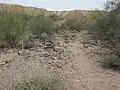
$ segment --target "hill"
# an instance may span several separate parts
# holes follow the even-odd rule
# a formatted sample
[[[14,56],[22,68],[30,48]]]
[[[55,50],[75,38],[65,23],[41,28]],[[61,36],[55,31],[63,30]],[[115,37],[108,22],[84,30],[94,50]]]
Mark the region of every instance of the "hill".
[[[20,5],[10,4],[0,4],[0,10],[6,9],[6,10],[15,12],[22,13],[30,14],[30,15],[43,13],[47,15],[55,15],[60,16],[64,18],[70,17],[73,16],[92,16],[90,15],[95,14],[99,12],[105,12],[103,11],[98,11],[90,10],[92,11],[88,10],[79,10],[65,11],[48,11],[45,9],[33,7],[24,6]]]
[[[30,7],[26,7],[21,5],[9,4],[0,4],[0,10],[4,10],[16,12],[21,13],[29,14],[30,15],[42,13],[46,13],[47,10],[41,8],[39,9],[40,8]]]

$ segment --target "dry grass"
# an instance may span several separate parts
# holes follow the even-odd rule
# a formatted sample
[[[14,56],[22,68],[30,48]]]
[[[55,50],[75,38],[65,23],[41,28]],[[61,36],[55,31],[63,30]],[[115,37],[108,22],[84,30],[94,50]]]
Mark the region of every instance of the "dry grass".
[[[39,78],[33,79],[26,81],[24,81],[21,85],[20,83],[17,87],[16,85],[16,90],[66,90],[64,86],[63,86],[59,80],[55,79],[50,79],[46,77],[42,77],[44,78]]]

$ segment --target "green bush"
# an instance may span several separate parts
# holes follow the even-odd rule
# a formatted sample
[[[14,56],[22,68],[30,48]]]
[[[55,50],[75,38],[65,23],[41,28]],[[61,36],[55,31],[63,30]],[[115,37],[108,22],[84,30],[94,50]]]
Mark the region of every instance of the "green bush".
[[[104,11],[101,11],[95,10],[90,16],[87,20],[88,20],[88,24],[90,28],[93,27],[95,27],[95,25],[93,25],[97,23],[95,22],[97,22],[105,17],[108,13]]]
[[[71,29],[72,30],[79,30],[77,31],[82,30],[87,28],[87,21],[85,17],[84,18],[78,17],[80,18],[76,17],[72,17],[74,18],[70,18],[66,20],[64,24],[65,28],[66,28],[66,27]]]
[[[117,8],[113,9],[110,11],[109,11],[107,15],[106,15],[101,18],[97,19],[94,26],[93,27],[91,31],[92,31],[92,33],[95,38],[96,39],[97,39],[101,40],[102,44],[106,45],[107,47],[108,48],[113,51],[114,51],[114,54],[118,57],[112,57],[105,59],[104,65],[102,66],[106,66],[104,67],[109,68],[120,70],[120,3],[117,4],[119,4]]]
[[[64,18],[60,16],[59,16],[56,14],[52,14],[48,16],[54,21],[64,20]]]
[[[33,34],[40,36],[42,33],[52,34],[53,33],[55,28],[53,20],[49,17],[44,15],[38,15],[34,17],[34,22],[32,26],[33,26]]]
[[[23,36],[24,38],[24,35],[30,32],[30,24],[29,19],[30,19],[28,15],[19,14],[14,12],[0,11],[0,43],[4,43],[8,44],[12,47],[15,47],[16,45]]]
[[[55,29],[59,30],[71,30],[71,28],[67,25],[66,21],[65,23],[63,23]]]
[[[51,35],[55,30],[54,23],[52,19],[51,18],[44,15],[31,16],[26,14],[22,14],[14,12],[10,12],[9,10],[9,12],[5,10],[1,10],[3,11],[0,11],[0,28],[1,26],[0,31],[0,43],[3,44],[7,44],[11,46],[9,47],[15,48],[16,48],[16,47],[19,42],[19,41],[24,40],[29,37],[30,34],[31,36],[31,32],[35,35],[41,36],[42,33],[47,33],[45,34]]]
[[[114,10],[109,12],[106,16],[104,16],[101,18],[96,20],[96,21],[91,31],[92,31],[92,33],[95,37],[97,39],[101,40],[103,44],[109,46],[113,48],[109,48],[114,51],[116,52],[114,53],[118,56],[120,56],[120,11],[118,10],[120,10],[119,6],[118,8]]]
[[[102,65],[104,68],[116,70],[120,70],[120,58],[113,56],[115,57],[109,57],[105,58],[103,64]]]
[[[66,90],[64,86],[65,85],[62,85],[60,81],[55,79],[41,78],[43,79],[40,78],[38,79],[26,81],[25,80],[23,84],[18,84],[20,85],[16,86],[16,90]]]
[[[54,40],[54,36],[52,35],[56,32],[56,28],[55,25],[53,21],[50,17],[43,15],[37,15],[39,16],[35,16],[33,20],[34,21],[33,26],[32,24],[33,30],[32,31],[34,35],[38,37],[38,39],[39,39],[45,42],[46,41],[53,42]]]

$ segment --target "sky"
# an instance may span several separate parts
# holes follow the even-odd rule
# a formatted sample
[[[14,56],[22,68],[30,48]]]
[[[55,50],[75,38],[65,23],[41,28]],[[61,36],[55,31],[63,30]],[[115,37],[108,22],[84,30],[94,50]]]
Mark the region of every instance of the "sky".
[[[0,0],[0,3],[16,4],[18,4],[28,6],[32,6],[42,8],[49,10],[75,10],[73,9],[82,10],[88,10],[99,9],[103,9],[104,5],[104,3],[107,1],[105,0]]]

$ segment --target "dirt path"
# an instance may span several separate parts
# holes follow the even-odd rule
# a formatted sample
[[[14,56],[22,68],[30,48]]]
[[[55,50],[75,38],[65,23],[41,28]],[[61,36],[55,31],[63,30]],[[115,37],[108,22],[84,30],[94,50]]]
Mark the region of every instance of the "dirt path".
[[[56,40],[58,44],[56,44],[55,49],[56,50],[50,50],[52,49],[46,50],[42,48],[45,46],[40,47],[35,50],[26,50],[23,56],[19,56],[16,52],[11,52],[6,54],[2,53],[0,56],[0,62],[7,61],[8,61],[8,63],[4,65],[0,65],[0,90],[13,90],[12,88],[19,82],[20,82],[26,78],[30,78],[40,76],[49,76],[49,73],[54,73],[59,74],[60,77],[65,81],[66,81],[67,86],[69,87],[68,90],[120,90],[120,74],[117,72],[102,69],[99,64],[99,63],[103,58],[107,49],[101,48],[101,47],[94,44],[89,43],[93,41],[88,40],[89,42],[86,41],[88,37],[84,35],[84,31],[82,34],[82,32],[80,33],[71,33],[65,34],[71,37],[66,38],[68,39],[63,38],[64,34],[62,34],[62,37],[60,36],[57,37]]]
[[[93,49],[97,47],[98,46],[95,46],[91,47],[93,46],[85,48],[84,49],[84,45],[80,42],[83,40],[82,34],[76,34],[78,35],[77,37],[78,39],[70,43],[69,44],[68,48],[67,49],[72,52],[71,55],[71,56],[75,56],[73,57],[72,58],[73,61],[67,65],[64,69],[64,73],[63,71],[64,76],[68,76],[66,77],[68,81],[68,82],[72,83],[70,84],[71,86],[71,90],[120,90],[120,74],[116,72],[105,70],[104,70],[99,66],[98,65],[96,62],[96,61],[100,61],[100,59],[98,55],[97,55],[92,58],[88,58],[92,56],[88,55],[90,54],[86,55],[87,52],[88,54],[91,50],[89,49],[92,47]],[[62,39],[61,41],[63,41]]]

